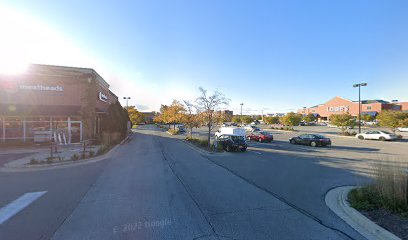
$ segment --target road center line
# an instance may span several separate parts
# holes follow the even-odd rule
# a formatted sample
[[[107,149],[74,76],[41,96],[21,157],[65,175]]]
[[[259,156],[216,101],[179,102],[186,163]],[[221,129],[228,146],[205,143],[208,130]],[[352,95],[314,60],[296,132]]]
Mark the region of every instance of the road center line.
[[[26,193],[21,196],[12,202],[0,209],[0,224],[4,223],[6,221],[22,210],[28,206],[47,192],[48,191],[43,191],[41,192],[34,192]]]

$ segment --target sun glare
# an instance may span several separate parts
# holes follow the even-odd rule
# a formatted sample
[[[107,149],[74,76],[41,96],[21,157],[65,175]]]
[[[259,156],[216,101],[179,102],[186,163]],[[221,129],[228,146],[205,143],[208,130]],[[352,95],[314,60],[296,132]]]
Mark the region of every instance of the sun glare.
[[[36,63],[56,65],[81,66],[88,66],[92,65],[92,60],[88,57],[77,47],[76,47],[61,34],[57,31],[53,30],[53,28],[35,18],[21,12],[16,11],[10,8],[0,7],[0,31],[2,35],[0,39],[0,74],[14,74],[23,73],[27,66],[32,63]]]

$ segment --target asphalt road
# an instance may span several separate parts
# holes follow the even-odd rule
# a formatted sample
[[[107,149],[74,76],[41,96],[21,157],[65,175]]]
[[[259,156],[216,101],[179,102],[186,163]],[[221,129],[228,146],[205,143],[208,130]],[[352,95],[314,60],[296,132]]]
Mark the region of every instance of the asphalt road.
[[[250,143],[250,147],[246,153],[226,153],[210,155],[202,155],[183,142],[164,133],[152,126],[144,126],[136,131],[129,143],[122,145],[111,159],[89,164],[49,170],[26,172],[0,173],[0,209],[25,193],[47,191],[42,196],[0,225],[0,239],[281,239],[364,239],[331,212],[324,204],[324,195],[330,189],[336,186],[360,184],[371,180],[367,177],[372,163],[390,155],[388,151],[393,151],[392,163],[396,163],[399,158],[403,159],[407,143],[386,143],[362,141],[340,137],[333,139],[334,146],[330,148],[314,148],[288,144],[287,139],[291,133],[276,132],[274,143]]]

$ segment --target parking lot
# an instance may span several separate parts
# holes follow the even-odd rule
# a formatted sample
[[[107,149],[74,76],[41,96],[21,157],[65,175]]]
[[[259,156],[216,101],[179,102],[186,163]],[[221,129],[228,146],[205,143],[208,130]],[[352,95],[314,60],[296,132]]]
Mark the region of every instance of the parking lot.
[[[380,164],[385,164],[395,166],[408,166],[408,132],[397,133],[402,135],[403,139],[395,141],[360,140],[350,136],[339,136],[340,130],[335,128],[329,128],[325,126],[300,126],[296,127],[294,132],[269,129],[269,126],[263,125],[261,129],[272,133],[275,140],[271,143],[260,143],[252,141],[248,141],[249,148],[247,154],[251,154],[262,155],[274,153],[285,153],[297,156],[307,156],[319,158],[329,157],[343,159],[344,161],[340,161],[326,162],[325,164],[331,165],[332,167],[347,168],[358,171],[362,174],[370,173],[372,168],[376,167]],[[314,148],[309,146],[297,145],[291,145],[288,140],[292,137],[305,133],[318,133],[330,138],[332,141],[332,147],[322,147]],[[194,137],[205,138],[207,133],[206,127],[202,127],[193,130]],[[362,132],[368,131],[368,128],[362,128]],[[358,129],[354,129],[350,131],[358,131]],[[218,131],[216,127],[213,132]],[[246,154],[244,153],[235,153],[238,154]],[[346,162],[345,159],[351,160]],[[212,140],[214,135],[212,134]]]

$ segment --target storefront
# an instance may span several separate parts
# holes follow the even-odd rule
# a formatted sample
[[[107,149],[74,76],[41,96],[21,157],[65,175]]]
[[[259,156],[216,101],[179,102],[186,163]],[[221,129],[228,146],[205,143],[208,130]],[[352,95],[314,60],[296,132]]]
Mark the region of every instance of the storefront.
[[[104,117],[110,104],[116,102],[117,98],[109,89],[109,85],[92,69],[42,65],[31,65],[25,74],[9,76],[0,75],[0,141],[5,142],[17,141],[46,142],[53,141],[63,144],[78,143],[86,139],[97,138],[100,134],[100,119]]]
[[[353,101],[340,97],[336,97],[323,104],[318,105],[308,108],[299,109],[298,113],[303,114],[301,115],[313,114],[317,117],[318,121],[329,121],[331,115],[336,114],[348,113],[354,116],[358,116],[359,112],[359,105],[358,101]],[[362,100],[361,103],[361,114],[365,114],[375,116],[379,113],[384,110],[401,110],[401,106],[397,104],[388,102],[383,100]]]

